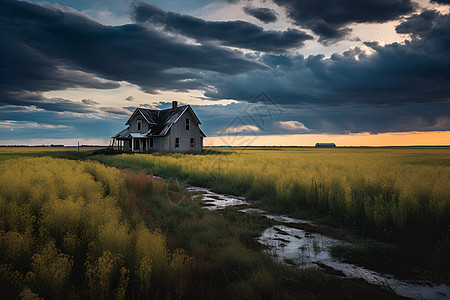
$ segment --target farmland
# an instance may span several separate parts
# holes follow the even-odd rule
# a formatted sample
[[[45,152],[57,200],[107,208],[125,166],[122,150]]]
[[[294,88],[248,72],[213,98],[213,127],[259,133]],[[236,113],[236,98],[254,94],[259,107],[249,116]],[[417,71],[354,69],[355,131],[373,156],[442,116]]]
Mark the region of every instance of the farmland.
[[[287,213],[296,217],[320,216],[335,224],[344,224],[384,239],[418,243],[435,244],[444,239],[448,229],[450,217],[450,148],[352,148],[344,149],[278,148],[237,148],[210,155],[135,155],[105,156],[94,158],[102,162],[121,168],[131,168],[135,170],[144,170],[165,178],[174,177],[193,185],[215,188],[219,192],[245,196],[252,199],[261,201],[260,205],[273,211]]]
[[[46,298],[56,299],[63,298],[67,291],[73,288],[73,283],[85,279],[79,275],[84,275],[86,282],[86,292],[93,298],[124,298],[126,292],[132,286],[138,296],[145,297],[153,294],[159,289],[169,289],[173,291],[175,297],[184,290],[184,280],[191,268],[192,260],[182,249],[168,250],[166,238],[158,228],[149,228],[142,221],[131,227],[125,213],[130,207],[132,193],[125,194],[127,187],[138,176],[133,173],[122,174],[119,170],[91,162],[79,162],[46,158],[24,158],[5,161],[0,167],[1,260],[0,273],[2,277],[3,295],[13,297],[18,294],[22,296],[37,294]],[[162,182],[147,179],[143,183],[145,189],[156,197],[163,192]]]
[[[48,299],[73,298],[254,298],[327,298],[334,297],[357,298],[374,298],[393,297],[392,291],[378,288],[361,281],[336,277],[334,273],[315,269],[298,270],[273,262],[255,240],[271,222],[254,214],[242,215],[233,210],[225,210],[220,214],[202,209],[185,189],[185,184],[209,187],[219,192],[241,195],[257,200],[256,205],[268,210],[306,218],[385,243],[406,244],[413,249],[429,249],[422,252],[444,268],[446,264],[439,253],[448,253],[449,186],[449,148],[333,149],[292,148],[238,148],[209,150],[205,155],[175,154],[91,156],[92,148],[80,152],[64,149],[0,148],[0,244],[0,291],[8,298],[40,296]],[[336,249],[342,256],[350,249]],[[157,175],[169,180],[156,179],[147,174]],[[444,279],[448,274],[440,272]]]

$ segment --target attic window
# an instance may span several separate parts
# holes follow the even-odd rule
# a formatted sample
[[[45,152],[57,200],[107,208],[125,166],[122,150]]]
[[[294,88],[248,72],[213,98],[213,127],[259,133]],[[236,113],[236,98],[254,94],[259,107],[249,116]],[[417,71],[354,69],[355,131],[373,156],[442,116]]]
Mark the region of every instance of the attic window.
[[[142,124],[141,120],[138,120],[137,123],[137,130],[140,131],[141,131]]]
[[[186,130],[189,130],[190,128],[190,120],[188,119],[186,119],[186,123],[185,126]]]

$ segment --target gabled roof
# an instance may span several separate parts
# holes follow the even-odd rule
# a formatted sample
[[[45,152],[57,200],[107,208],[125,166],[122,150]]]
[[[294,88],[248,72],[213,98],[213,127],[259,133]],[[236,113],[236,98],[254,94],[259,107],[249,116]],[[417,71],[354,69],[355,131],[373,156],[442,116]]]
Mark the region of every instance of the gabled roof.
[[[166,135],[173,124],[177,122],[184,113],[189,110],[192,115],[197,123],[202,124],[198,118],[193,110],[190,105],[183,105],[173,109],[172,108],[161,110],[154,110],[141,108],[137,108],[130,117],[124,125],[129,125],[131,121],[135,116],[137,114],[139,114],[149,123],[150,129],[147,133],[143,134],[146,136],[162,136]],[[116,137],[128,137],[130,133],[129,132],[128,128],[113,136]],[[201,130],[199,131],[205,136],[206,136]]]
[[[129,128],[127,128],[123,130],[116,134],[117,135],[112,136],[112,138],[125,138],[129,137]]]

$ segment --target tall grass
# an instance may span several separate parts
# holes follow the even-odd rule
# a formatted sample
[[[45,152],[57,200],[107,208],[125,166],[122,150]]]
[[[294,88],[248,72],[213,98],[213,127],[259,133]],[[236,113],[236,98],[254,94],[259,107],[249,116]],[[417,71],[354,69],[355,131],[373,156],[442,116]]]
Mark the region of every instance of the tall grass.
[[[143,172],[122,171],[96,163],[47,158],[22,158],[4,161],[0,166],[0,294],[2,299],[37,299],[41,297],[48,299],[77,298],[110,299],[193,299],[278,298],[282,299],[321,298],[393,298],[393,293],[356,280],[338,278],[318,270],[298,270],[274,263],[270,257],[262,253],[254,238],[269,225],[267,220],[256,215],[240,215],[233,211],[226,212],[224,217],[204,210],[192,201],[188,193],[177,180],[165,181],[155,179]]]
[[[100,299],[158,296],[163,298],[167,296],[180,297],[184,294],[193,264],[193,259],[180,249],[172,251],[168,249],[165,235],[157,228],[149,228],[138,215],[132,214],[136,208],[136,193],[149,192],[150,197],[163,197],[162,183],[145,175],[125,172],[93,162],[81,162],[49,158],[23,158],[4,161],[0,166],[0,288],[3,297],[9,298],[37,296],[54,299],[66,298],[80,288],[93,298]],[[141,185],[143,190],[129,191],[132,185]],[[142,182],[143,175],[147,181]]]
[[[0,162],[6,160],[14,158],[27,157],[39,157],[48,156],[56,158],[60,158],[79,159],[85,157],[102,148],[98,147],[81,147],[78,152],[77,147],[0,147]]]
[[[125,167],[150,172],[163,177],[176,177],[194,185],[213,187],[222,192],[244,195],[252,199],[262,200],[262,204],[267,208],[300,216],[306,211],[325,216],[336,222],[357,228],[364,232],[379,235],[387,239],[435,244],[442,240],[449,230],[450,208],[450,149],[443,148],[320,149],[233,149],[229,154],[203,155],[173,154],[169,155],[140,155],[98,156],[93,159],[121,168]]]

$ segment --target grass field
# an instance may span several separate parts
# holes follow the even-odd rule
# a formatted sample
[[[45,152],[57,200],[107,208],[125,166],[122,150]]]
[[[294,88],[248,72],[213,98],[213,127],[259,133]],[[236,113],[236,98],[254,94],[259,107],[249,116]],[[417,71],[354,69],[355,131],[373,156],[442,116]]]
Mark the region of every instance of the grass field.
[[[40,157],[47,156],[55,158],[66,158],[77,159],[85,157],[90,154],[96,150],[104,149],[101,147],[80,147],[79,152],[77,147],[0,147],[0,161],[7,160],[12,158],[29,157]]]
[[[191,268],[192,260],[182,249],[177,249],[172,252],[168,250],[165,236],[156,228],[149,229],[143,222],[132,226],[125,213],[133,202],[134,193],[128,193],[128,185],[135,180],[137,175],[130,173],[123,174],[117,169],[90,162],[81,162],[49,158],[23,158],[5,161],[0,168],[0,226],[1,256],[0,274],[4,287],[2,296],[16,296],[21,293],[30,293],[35,292],[46,298],[65,298],[66,293],[75,283],[86,279],[87,289],[92,298],[123,298],[127,290],[133,289],[137,295],[143,297],[154,294],[157,289],[171,291],[174,297],[184,292],[183,281],[179,277],[186,277]],[[144,188],[156,197],[163,195],[163,182],[148,180]]]
[[[273,298],[291,299],[306,298],[391,298],[395,296],[391,291],[372,286],[360,280],[343,279],[319,270],[296,270],[273,262],[271,258],[262,252],[255,239],[268,224],[264,218],[252,215],[239,215],[232,211],[225,211],[223,216],[204,210],[192,200],[184,188],[175,180],[164,181],[150,177],[145,173],[119,169],[87,160],[92,149],[81,153],[64,149],[47,149],[9,148],[0,154],[0,293],[4,299],[34,299],[41,297],[48,299],[84,298],[103,299],[168,298],[172,299]],[[110,156],[119,162],[127,156]],[[65,156],[72,159],[60,159]]]
[[[260,205],[267,209],[300,217],[318,216],[335,225],[345,225],[363,233],[372,235],[390,241],[432,245],[448,243],[450,212],[450,148],[348,148],[326,149],[304,148],[238,148],[226,149],[220,148],[221,153],[206,155],[172,154],[160,155],[141,155],[99,156],[92,158],[104,163],[121,168],[131,168],[135,170],[143,170],[165,178],[175,177],[190,184],[214,188],[220,192],[242,195],[261,201]]]

